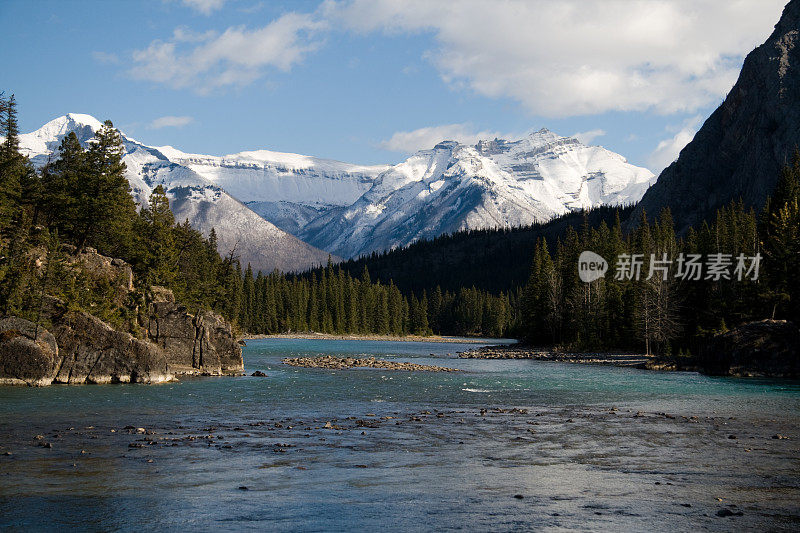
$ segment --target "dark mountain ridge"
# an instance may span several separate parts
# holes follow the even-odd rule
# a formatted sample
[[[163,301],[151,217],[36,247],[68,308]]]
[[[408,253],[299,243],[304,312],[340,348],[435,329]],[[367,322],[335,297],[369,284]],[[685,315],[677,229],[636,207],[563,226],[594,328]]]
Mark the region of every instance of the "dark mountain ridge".
[[[746,205],[760,209],[773,189],[782,168],[789,163],[792,153],[800,142],[800,49],[797,45],[800,37],[800,1],[792,0],[785,7],[781,18],[770,37],[746,57],[738,80],[723,102],[708,118],[692,140],[681,152],[678,159],[665,169],[638,205],[630,221],[631,226],[638,224],[641,213],[656,214],[664,207],[670,207],[679,233],[712,217],[718,209],[732,201],[741,199]]]

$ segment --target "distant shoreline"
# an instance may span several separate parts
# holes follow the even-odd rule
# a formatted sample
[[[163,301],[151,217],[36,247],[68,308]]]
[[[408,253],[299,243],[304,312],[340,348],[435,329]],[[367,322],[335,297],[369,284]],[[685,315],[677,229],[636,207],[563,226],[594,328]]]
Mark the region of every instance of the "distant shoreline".
[[[497,346],[485,346],[458,353],[459,358],[468,359],[527,359],[585,364],[595,364],[632,367],[656,370],[668,370],[654,363],[654,356],[638,353],[610,352],[565,352],[557,351],[551,348],[523,347],[512,345],[501,345]]]
[[[487,338],[473,338],[442,336],[438,336],[434,335],[430,336],[408,335],[404,336],[382,335],[364,335],[346,334],[342,335],[318,333],[294,333],[290,334],[269,334],[243,335],[241,340],[280,339],[326,340],[355,340],[378,341],[403,342],[421,342],[444,343],[479,344],[486,344]],[[505,341],[514,339],[503,339]]]

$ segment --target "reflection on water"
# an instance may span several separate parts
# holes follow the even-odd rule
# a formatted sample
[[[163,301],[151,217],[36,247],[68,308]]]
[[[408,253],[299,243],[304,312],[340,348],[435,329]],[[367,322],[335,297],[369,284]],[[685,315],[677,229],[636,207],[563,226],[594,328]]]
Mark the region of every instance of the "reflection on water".
[[[27,529],[51,525],[89,529],[244,529],[359,530],[383,527],[406,530],[451,529],[499,530],[540,528],[623,529],[796,529],[800,524],[799,442],[800,386],[797,382],[711,378],[689,373],[656,373],[631,369],[543,362],[457,359],[454,354],[471,346],[454,344],[274,339],[250,342],[244,353],[247,372],[262,370],[269,377],[203,378],[162,385],[54,386],[42,390],[0,386],[0,525]],[[369,369],[335,371],[287,367],[279,362],[284,356],[363,354],[463,369],[458,373],[414,373]]]

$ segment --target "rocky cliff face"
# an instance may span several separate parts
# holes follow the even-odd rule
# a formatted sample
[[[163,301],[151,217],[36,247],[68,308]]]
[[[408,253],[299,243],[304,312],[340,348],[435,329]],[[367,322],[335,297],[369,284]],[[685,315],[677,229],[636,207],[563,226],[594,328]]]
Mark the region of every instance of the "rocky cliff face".
[[[0,320],[0,384],[19,384],[35,386],[50,385],[57,364],[58,350],[56,341],[53,335],[47,331],[37,328],[34,323],[14,317],[10,317]]]
[[[42,322],[49,324],[47,329],[17,317],[0,318],[0,384],[42,386],[54,383],[74,384],[93,383],[155,383],[173,380],[175,376],[192,374],[213,375],[235,374],[243,372],[241,349],[234,336],[230,325],[220,316],[206,310],[193,314],[175,300],[170,290],[154,286],[146,314],[146,334],[143,339],[118,330],[89,313],[71,309],[57,298],[45,297],[42,307]],[[70,257],[69,264],[89,276],[117,283],[114,298],[123,302],[134,287],[130,266],[122,261],[105,257],[90,249],[80,255]]]
[[[186,307],[175,302],[173,294],[169,290],[159,287],[153,287],[151,302],[149,307],[147,332],[149,340],[169,355],[170,368],[176,373],[218,375],[235,373],[243,371],[241,349],[232,332],[231,327],[221,316],[209,311],[201,311],[194,315],[190,314]]]
[[[117,331],[102,321],[86,313],[67,310],[63,302],[53,298],[47,301],[48,315],[53,324],[52,332],[23,319],[11,317],[0,320],[0,384],[21,384],[33,386],[44,386],[53,383],[75,384],[96,383],[154,383],[172,380],[175,372],[170,368],[167,354],[151,343],[134,337],[127,333]]]
[[[775,185],[781,168],[787,163],[793,151],[800,143],[800,65],[800,1],[792,0],[787,5],[774,31],[766,42],[751,52],[746,58],[738,80],[723,103],[706,121],[693,140],[681,152],[679,158],[662,172],[656,183],[645,195],[631,218],[631,223],[636,225],[643,209],[650,215],[657,215],[664,206],[671,208],[677,229],[682,231],[713,215],[717,209],[733,200],[741,199],[748,205],[761,207]]]
[[[46,306],[48,318],[53,325],[52,332],[57,343],[59,353],[52,382],[70,384],[95,383],[156,383],[172,380],[176,373],[170,364],[170,355],[146,340],[136,338],[128,333],[117,331],[101,320],[87,313],[79,311],[68,311],[62,301],[52,298]]]

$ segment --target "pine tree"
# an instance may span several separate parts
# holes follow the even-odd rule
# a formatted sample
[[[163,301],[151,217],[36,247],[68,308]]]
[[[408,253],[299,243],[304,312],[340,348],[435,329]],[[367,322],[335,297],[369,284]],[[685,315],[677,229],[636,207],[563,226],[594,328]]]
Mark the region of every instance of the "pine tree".
[[[242,297],[241,308],[239,318],[239,324],[245,331],[249,331],[252,326],[253,310],[253,306],[255,298],[255,289],[252,266],[248,263],[243,280],[242,291]]]
[[[178,253],[173,232],[174,218],[165,192],[162,186],[158,185],[151,193],[147,207],[142,209],[140,213],[140,231],[136,233],[142,241],[137,248],[144,256],[143,260],[147,277],[147,284],[170,286],[174,280],[177,273],[177,266]]]
[[[0,147],[0,230],[6,229],[15,218],[19,224],[23,182],[28,181],[33,172],[30,162],[19,152],[19,133],[17,119],[16,101],[13,94],[7,100],[0,95],[0,136],[5,137]]]
[[[77,221],[79,217],[79,208],[77,201],[81,184],[86,180],[86,161],[85,152],[74,132],[70,132],[63,138],[59,147],[59,157],[53,162],[46,165],[42,172],[42,200],[45,224],[58,229],[60,234],[69,238],[75,238],[77,231]]]
[[[89,243],[94,244],[110,255],[125,255],[125,250],[131,247],[132,229],[136,216],[136,210],[127,180],[124,174],[126,166],[122,159],[124,151],[121,136],[110,121],[106,121],[96,133],[87,153],[87,178],[80,186],[80,195],[78,199],[78,227],[77,244],[79,252]]]

